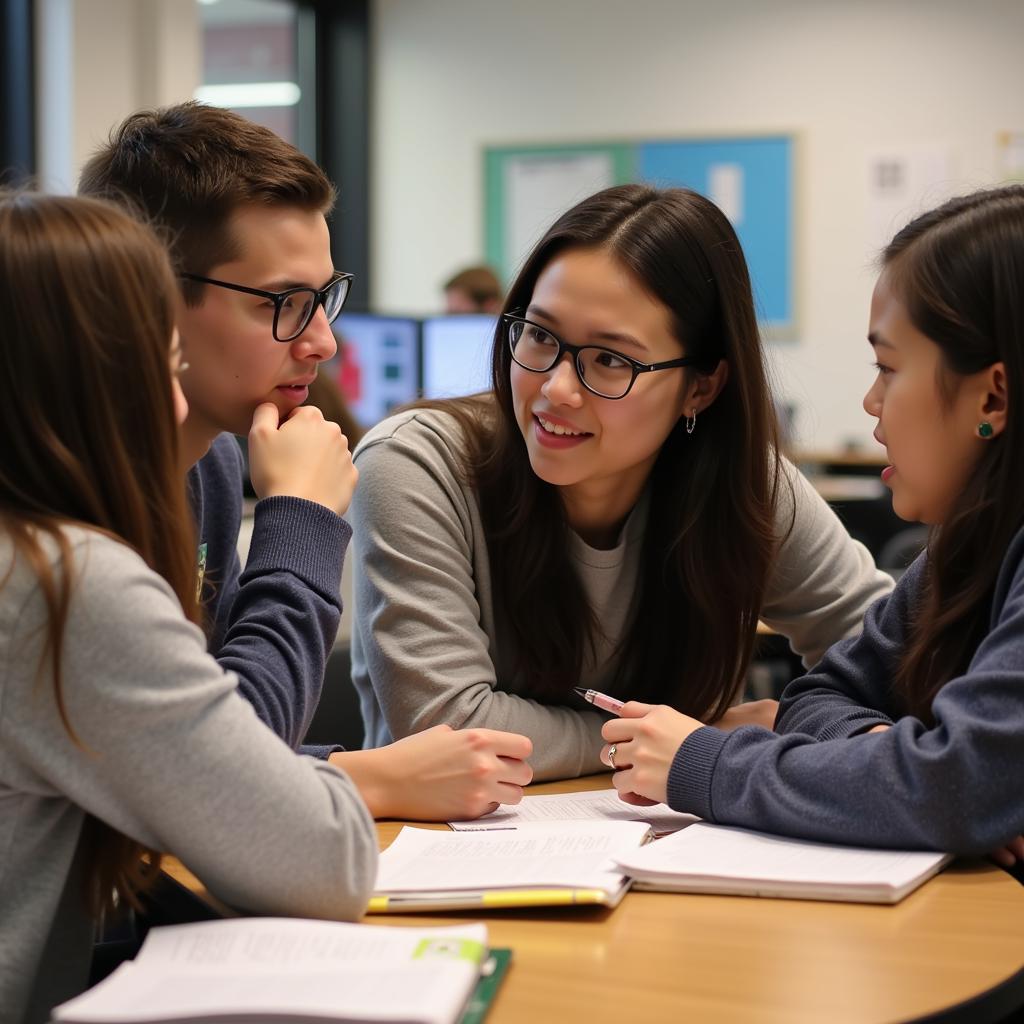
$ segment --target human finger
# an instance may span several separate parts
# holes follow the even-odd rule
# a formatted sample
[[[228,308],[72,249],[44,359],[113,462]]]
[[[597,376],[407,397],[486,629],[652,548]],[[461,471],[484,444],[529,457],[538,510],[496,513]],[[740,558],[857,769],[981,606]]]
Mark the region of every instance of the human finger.
[[[658,801],[653,800],[634,792],[623,791],[619,793],[619,797],[624,802],[636,806],[642,806],[644,807],[657,805]]]
[[[295,406],[282,418],[282,422],[287,421],[302,421],[307,420],[311,422],[326,422],[322,412],[318,407],[310,405]],[[340,434],[340,427],[338,428]]]
[[[1017,858],[1011,850],[1007,847],[1001,847],[990,852],[989,856],[991,860],[999,866],[1006,868],[1011,868],[1015,866]]]
[[[620,743],[632,739],[636,731],[635,719],[612,718],[604,723],[600,733],[607,743]]]
[[[635,718],[642,717],[651,712],[657,706],[637,701],[628,701],[623,706],[618,713],[619,718]]]
[[[496,787],[496,794],[502,804],[514,805],[520,803],[523,798],[523,787],[505,782],[499,782]]]
[[[632,744],[625,742],[606,744],[602,749],[600,757],[603,763],[607,765],[617,772],[632,766],[631,756]]]
[[[510,783],[521,787],[529,784],[532,780],[533,770],[529,763],[523,760],[499,756],[498,760],[502,763],[500,782],[505,783]]]
[[[250,434],[260,431],[265,432],[277,429],[280,421],[280,415],[276,406],[272,403],[267,402],[259,404],[254,411]]]
[[[472,733],[474,737],[486,745],[497,755],[523,760],[529,757],[533,751],[532,741],[527,737],[520,734],[484,728],[476,728],[466,731]]]

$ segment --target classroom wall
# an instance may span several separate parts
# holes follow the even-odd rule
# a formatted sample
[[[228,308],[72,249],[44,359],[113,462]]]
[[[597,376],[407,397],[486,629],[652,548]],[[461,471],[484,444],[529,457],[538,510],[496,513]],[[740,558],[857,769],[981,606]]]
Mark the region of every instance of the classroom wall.
[[[798,406],[797,431],[802,445],[818,448],[856,442],[871,448],[871,425],[859,402],[871,378],[871,354],[864,338],[873,273],[870,263],[883,234],[914,209],[880,219],[868,196],[868,156],[887,148],[925,160],[939,153],[921,200],[926,206],[950,193],[995,180],[997,131],[1024,130],[1024,5],[1018,0],[729,0],[636,0],[628,5],[601,0],[376,0],[374,11],[372,258],[375,307],[385,311],[437,309],[442,279],[483,252],[482,146],[487,145],[791,131],[798,137],[796,298],[798,322],[794,340],[771,345],[780,395]]]
[[[195,0],[38,0],[36,7],[40,142],[39,149],[40,177],[45,188],[61,192],[73,192],[81,165],[107,137],[110,129],[135,110],[189,99],[201,80],[201,46],[199,16]]]
[[[996,132],[1024,129],[1024,64],[1018,51],[1024,32],[1024,5],[1017,0],[736,0],[636,0],[628,7],[606,0],[375,0],[371,204],[373,303],[381,311],[429,311],[441,306],[440,283],[451,271],[483,254],[482,150],[485,145],[792,131],[797,139],[795,330],[792,340],[770,346],[780,398],[798,406],[797,431],[805,447],[834,447],[852,440],[871,447],[870,423],[859,404],[872,372],[864,336],[872,276],[871,261],[883,234],[913,208],[879,222],[868,193],[868,158],[879,151],[938,153],[944,157],[923,194],[924,203],[996,179]],[[195,0],[38,0],[37,14],[51,40],[62,25],[65,39],[40,75],[50,112],[41,115],[43,183],[63,191],[72,189],[79,166],[115,123],[137,107],[183,100],[199,83],[201,53]]]

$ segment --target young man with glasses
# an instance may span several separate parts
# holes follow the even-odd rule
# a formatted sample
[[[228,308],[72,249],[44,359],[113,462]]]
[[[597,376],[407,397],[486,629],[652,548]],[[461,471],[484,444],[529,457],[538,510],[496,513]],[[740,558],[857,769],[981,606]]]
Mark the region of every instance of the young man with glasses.
[[[320,697],[327,658],[340,621],[340,575],[351,530],[343,518],[357,480],[345,437],[315,409],[303,405],[321,362],[334,356],[337,346],[330,324],[340,314],[352,276],[332,267],[327,216],[336,198],[333,187],[315,163],[268,130],[225,110],[191,102],[130,116],[83,168],[79,191],[127,203],[164,231],[181,280],[178,324],[189,369],[180,380],[190,407],[181,438],[199,532],[197,570],[207,612],[210,651],[239,678],[239,688],[263,721],[293,748],[300,745]],[[381,750],[341,751],[336,748],[305,748],[349,772],[376,816],[446,818],[477,815],[500,802],[517,802],[530,775],[527,739],[486,729],[456,733],[442,726]],[[241,459],[231,434],[249,435],[251,481],[259,497],[247,566],[241,573],[236,547],[241,518]]]

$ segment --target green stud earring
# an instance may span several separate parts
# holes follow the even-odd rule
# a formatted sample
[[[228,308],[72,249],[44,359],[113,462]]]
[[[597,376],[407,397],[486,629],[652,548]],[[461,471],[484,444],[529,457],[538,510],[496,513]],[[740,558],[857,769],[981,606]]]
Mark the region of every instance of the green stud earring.
[[[983,421],[978,425],[977,432],[980,437],[984,439],[990,438],[994,433],[992,425],[987,421]]]

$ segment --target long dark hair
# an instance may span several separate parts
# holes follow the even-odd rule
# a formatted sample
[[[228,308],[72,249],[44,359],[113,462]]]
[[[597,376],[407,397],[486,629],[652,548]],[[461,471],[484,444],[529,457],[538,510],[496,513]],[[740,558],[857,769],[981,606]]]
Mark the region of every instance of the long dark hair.
[[[178,453],[169,364],[176,284],[164,249],[150,230],[110,204],[98,200],[22,194],[0,194],[0,392],[0,527],[36,574],[47,609],[46,651],[56,707],[71,737],[78,741],[67,712],[62,677],[63,636],[74,586],[74,558],[64,526],[82,524],[126,542],[173,587],[187,616],[196,620],[194,546]],[[157,855],[94,819],[86,819],[87,898],[95,913],[113,905],[115,890],[130,902],[152,875]],[[56,564],[41,539],[48,537],[57,553]],[[143,866],[142,855],[149,854],[149,870]]]
[[[1006,365],[1008,400],[1005,430],[987,443],[968,483],[945,522],[931,533],[923,590],[908,645],[897,670],[896,683],[911,713],[931,722],[931,702],[944,683],[964,671],[988,627],[995,584],[1007,548],[1024,521],[1024,477],[1015,456],[1024,449],[1024,418],[1018,405],[1024,388],[1024,185],[1014,185],[958,197],[915,219],[898,233],[883,253],[882,262],[888,282],[903,302],[913,325],[941,349],[944,364],[939,393],[948,401],[956,391],[957,377],[973,374],[1001,361]]]
[[[706,357],[705,373],[724,358],[730,370],[725,385],[691,436],[680,421],[665,441],[652,471],[650,508],[635,599],[620,648],[615,684],[636,698],[666,702],[696,716],[716,717],[729,706],[750,659],[769,566],[778,539],[775,514],[780,478],[776,428],[746,264],[735,231],[720,210],[695,191],[628,185],[609,188],[583,201],[556,220],[527,259],[506,299],[503,312],[526,309],[540,275],[553,259],[570,249],[604,249],[669,311],[675,336],[687,355]],[[474,398],[441,404],[461,421],[467,441],[467,477],[479,494],[496,596],[511,627],[512,657],[529,695],[547,702],[567,703],[591,642],[593,615],[569,559],[568,528],[558,489],[535,476],[514,414],[510,380],[510,351],[499,322],[493,345],[493,398]]]

